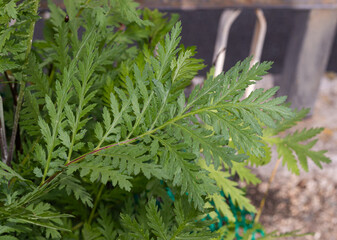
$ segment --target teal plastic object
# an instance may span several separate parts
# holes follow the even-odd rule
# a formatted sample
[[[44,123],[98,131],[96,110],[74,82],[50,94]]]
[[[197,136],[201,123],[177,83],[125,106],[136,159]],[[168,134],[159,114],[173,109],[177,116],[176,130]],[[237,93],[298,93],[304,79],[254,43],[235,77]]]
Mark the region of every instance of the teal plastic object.
[[[241,209],[235,205],[232,201],[230,197],[225,196],[223,191],[220,191],[221,195],[228,204],[232,213],[235,218],[235,236],[237,240],[239,240],[244,239],[240,235],[240,228],[242,228],[244,233],[245,233],[250,229],[252,229],[254,224],[255,214],[244,209]],[[215,211],[217,215],[218,221],[218,222],[210,225],[209,227],[211,231],[215,231],[217,230],[226,224],[228,224],[228,219],[226,216],[222,216],[219,211],[215,208]],[[252,233],[252,237],[251,240],[256,240],[256,234],[258,233],[263,237],[265,234],[263,230],[261,229],[257,229]],[[167,187],[166,190],[168,195],[172,201],[175,201],[175,197],[170,188]],[[252,220],[245,219],[247,215],[250,215]],[[208,214],[207,217],[202,220],[211,219],[212,219]],[[213,201],[209,202],[214,206],[214,202]]]

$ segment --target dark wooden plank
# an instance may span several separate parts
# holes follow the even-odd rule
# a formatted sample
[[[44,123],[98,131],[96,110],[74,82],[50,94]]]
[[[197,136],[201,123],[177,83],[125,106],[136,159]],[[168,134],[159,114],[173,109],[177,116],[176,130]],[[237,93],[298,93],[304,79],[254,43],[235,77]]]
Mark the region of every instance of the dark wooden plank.
[[[326,9],[337,8],[337,0],[135,0],[139,2],[141,7],[155,8],[164,9],[183,9],[187,10],[204,9],[214,9],[230,7],[239,8],[281,8],[304,9]],[[63,0],[53,0],[58,6],[64,7]],[[47,7],[47,0],[41,0],[41,8],[44,9]]]
[[[40,3],[40,10],[43,10],[48,9],[48,4],[47,0],[41,0]],[[63,2],[65,1],[61,0],[52,0],[52,2],[53,2],[58,6],[62,8],[65,8],[65,6]]]
[[[242,8],[282,8],[305,9],[326,9],[337,8],[337,0],[135,0],[140,3],[142,7],[156,8],[163,9],[183,9],[187,10],[221,8],[229,7]]]
[[[288,45],[284,66],[284,70],[282,78],[276,84],[281,86],[279,93],[279,95],[287,95],[289,100],[294,108],[299,108],[308,107],[313,108],[314,106],[318,91],[321,77],[322,77],[326,69],[331,49],[335,34],[337,22],[337,10],[314,10],[310,11],[298,11],[290,41]]]

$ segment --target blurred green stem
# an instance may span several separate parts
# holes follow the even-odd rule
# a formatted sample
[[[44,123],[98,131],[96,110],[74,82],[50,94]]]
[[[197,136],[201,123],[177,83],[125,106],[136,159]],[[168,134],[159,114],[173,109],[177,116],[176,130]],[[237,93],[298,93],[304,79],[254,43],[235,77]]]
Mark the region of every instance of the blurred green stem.
[[[100,198],[101,196],[105,185],[103,184],[101,184],[101,185],[95,200],[94,205],[91,212],[88,222],[89,226],[90,225],[94,217],[96,209],[97,209],[97,206],[100,200]]]
[[[282,159],[280,157],[275,164],[274,168],[269,179],[266,191],[265,192],[263,198],[260,203],[260,207],[259,208],[256,216],[254,221],[257,222],[258,222],[262,213],[262,211],[264,207],[266,199],[267,198],[270,187],[274,179],[278,168],[280,164]]]
[[[16,106],[14,119],[13,128],[11,136],[9,149],[8,156],[6,164],[11,166],[11,162],[13,157],[14,150],[14,146],[17,134],[18,126],[19,122],[20,112],[22,105],[25,89],[25,84],[22,80],[20,86],[20,90],[19,95],[17,101],[17,106]],[[25,55],[25,64],[29,63],[28,62],[28,57],[30,53],[32,45],[34,31],[35,25],[35,21],[32,21],[31,25],[30,23],[29,33],[27,41],[27,49]],[[40,0],[36,0],[34,3],[33,8],[33,13],[37,13],[39,5]]]
[[[4,122],[4,118],[3,103],[1,95],[0,98],[0,143],[1,153],[2,161],[7,164],[7,160],[8,156],[7,157],[8,152],[6,138],[5,127]]]

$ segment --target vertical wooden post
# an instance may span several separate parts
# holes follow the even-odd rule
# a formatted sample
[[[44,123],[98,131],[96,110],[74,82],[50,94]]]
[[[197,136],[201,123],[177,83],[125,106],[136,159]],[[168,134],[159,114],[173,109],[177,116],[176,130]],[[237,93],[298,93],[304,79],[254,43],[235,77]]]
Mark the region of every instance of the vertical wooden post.
[[[257,18],[256,20],[253,38],[251,44],[250,52],[250,56],[254,56],[253,57],[251,61],[250,66],[251,67],[255,64],[260,61],[262,53],[265,37],[267,29],[267,22],[263,12],[262,9],[256,9],[255,13]],[[245,97],[248,97],[255,89],[255,84],[251,84],[253,85],[249,85],[245,92]]]
[[[332,45],[334,39],[337,21],[337,10],[313,10],[299,11],[296,17],[292,34],[287,50],[282,79],[276,84],[281,86],[279,93],[279,95],[288,95],[288,101],[292,102],[292,107],[297,108],[309,107],[313,108],[317,96],[321,78],[323,75],[326,69]]]
[[[242,10],[224,10],[220,18],[219,23],[218,29],[215,46],[213,58],[213,62],[215,63],[215,71],[214,76],[218,75],[223,71],[223,67],[225,59],[225,55],[229,33],[231,27],[233,23],[240,14]]]

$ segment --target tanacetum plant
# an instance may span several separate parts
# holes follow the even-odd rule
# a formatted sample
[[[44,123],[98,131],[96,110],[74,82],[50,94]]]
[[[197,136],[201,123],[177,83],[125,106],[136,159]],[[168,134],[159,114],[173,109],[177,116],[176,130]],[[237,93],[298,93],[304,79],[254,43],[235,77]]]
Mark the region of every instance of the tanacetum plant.
[[[277,88],[256,90],[243,100],[244,90],[264,75],[272,63],[266,62],[249,67],[250,58],[238,63],[230,70],[216,77],[209,74],[202,87],[198,85],[186,99],[184,91],[198,71],[204,67],[201,60],[194,59],[195,50],[180,45],[181,26],[176,15],[168,17],[157,11],[135,9],[138,5],[129,0],[91,0],[64,1],[67,10],[62,10],[49,1],[50,19],[44,22],[44,41],[33,41],[34,25],[38,18],[39,0],[0,0],[0,78],[1,82],[0,123],[1,168],[0,173],[0,239],[175,239],[234,239],[235,214],[231,210],[229,203],[251,212],[256,212],[233,176],[249,184],[256,184],[260,181],[247,167],[268,164],[272,145],[276,146],[280,157],[292,173],[299,174],[299,166],[308,171],[308,158],[321,167],[322,162],[330,162],[323,152],[311,150],[317,140],[311,140],[323,129],[305,129],[280,138],[277,134],[293,126],[306,115],[306,111],[293,111],[284,104],[286,97],[273,98]],[[218,224],[218,230],[211,229],[210,224],[216,224],[217,213],[227,218],[226,224]],[[250,238],[252,232],[246,232],[245,239]],[[273,233],[264,237],[273,239]],[[263,228],[256,222],[253,227]]]

